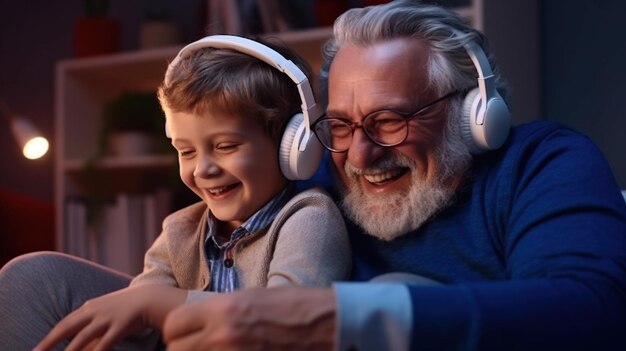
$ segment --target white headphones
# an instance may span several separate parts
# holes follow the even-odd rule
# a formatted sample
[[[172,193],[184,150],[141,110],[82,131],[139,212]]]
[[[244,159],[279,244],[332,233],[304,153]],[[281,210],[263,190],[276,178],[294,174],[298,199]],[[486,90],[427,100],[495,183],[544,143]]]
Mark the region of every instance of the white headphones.
[[[289,76],[297,86],[302,103],[302,112],[292,116],[286,127],[279,146],[279,163],[281,171],[286,178],[292,180],[302,180],[310,178],[316,171],[321,161],[324,149],[310,129],[310,125],[320,117],[322,112],[315,101],[312,89],[305,74],[292,62],[274,50],[258,42],[241,37],[229,35],[211,35],[189,44],[182,48],[174,59],[169,65],[165,75],[165,83],[169,82],[172,68],[176,66],[180,60],[190,55],[197,50],[203,48],[230,49],[246,54],[259,59]],[[170,137],[166,120],[166,137]]]
[[[506,140],[510,129],[511,121],[511,115],[508,107],[497,91],[494,80],[495,79],[488,60],[483,50],[474,42],[469,42],[465,48],[476,68],[478,75],[477,79],[478,87],[468,92],[463,103],[462,130],[463,137],[472,154],[478,154],[499,148]]]

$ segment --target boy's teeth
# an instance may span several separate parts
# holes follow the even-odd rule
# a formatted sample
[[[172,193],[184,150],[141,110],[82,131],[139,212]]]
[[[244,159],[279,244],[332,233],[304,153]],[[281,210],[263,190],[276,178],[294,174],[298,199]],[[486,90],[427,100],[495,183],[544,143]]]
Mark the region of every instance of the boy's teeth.
[[[218,195],[222,193],[228,189],[230,187],[228,186],[224,186],[222,187],[209,189],[209,193],[211,193],[213,195]]]

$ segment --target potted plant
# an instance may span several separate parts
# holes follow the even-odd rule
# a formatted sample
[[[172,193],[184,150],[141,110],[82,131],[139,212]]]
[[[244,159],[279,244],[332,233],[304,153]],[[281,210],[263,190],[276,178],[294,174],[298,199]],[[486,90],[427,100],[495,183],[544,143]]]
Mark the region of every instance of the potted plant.
[[[147,49],[177,45],[181,43],[181,32],[178,26],[167,12],[161,11],[148,11],[140,26],[139,33],[139,45],[140,49]]]
[[[74,57],[84,57],[118,52],[120,48],[121,36],[121,31],[119,22],[107,15],[109,6],[109,0],[83,0],[86,16],[77,19],[74,26],[73,41],[73,51]]]
[[[90,195],[84,199],[87,206],[87,223],[92,225],[101,219],[102,208],[113,200],[113,195],[117,193],[116,187],[113,183],[120,180],[111,179],[111,175],[106,168],[99,167],[99,162],[107,158],[120,158],[138,156],[153,155],[159,153],[171,152],[171,147],[165,135],[165,117],[160,105],[155,91],[128,91],[121,94],[104,105],[99,134],[99,144],[95,155],[89,158],[79,175],[79,182],[89,189]],[[173,184],[177,184],[178,180],[176,172],[172,172],[169,176],[172,180]],[[171,166],[177,165],[175,159]]]
[[[105,106],[103,114],[103,125],[101,131],[101,151],[108,156],[133,156],[157,153],[163,151],[165,142],[164,129],[165,117],[154,91],[148,92],[127,92],[122,94],[117,98],[109,102]]]

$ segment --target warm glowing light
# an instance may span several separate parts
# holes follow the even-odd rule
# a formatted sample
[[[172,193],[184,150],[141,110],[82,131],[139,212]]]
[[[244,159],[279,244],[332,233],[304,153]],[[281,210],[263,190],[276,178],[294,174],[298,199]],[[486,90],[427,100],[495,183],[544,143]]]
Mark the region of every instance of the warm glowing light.
[[[49,143],[45,138],[41,137],[35,137],[26,142],[23,148],[23,153],[25,157],[32,160],[37,159],[41,157],[46,154],[49,148]]]
[[[39,159],[47,153],[49,148],[49,142],[28,119],[13,113],[4,102],[0,99],[0,119],[7,122],[12,133],[20,147],[24,156],[28,159],[32,160]]]

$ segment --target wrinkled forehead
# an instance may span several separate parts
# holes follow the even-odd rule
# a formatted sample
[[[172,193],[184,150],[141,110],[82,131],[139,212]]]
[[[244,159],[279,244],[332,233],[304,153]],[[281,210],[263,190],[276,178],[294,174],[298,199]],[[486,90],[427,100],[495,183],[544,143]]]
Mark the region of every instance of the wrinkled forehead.
[[[428,75],[427,66],[430,50],[428,46],[422,39],[401,38],[365,46],[347,45],[341,48],[335,57],[329,71],[328,86],[328,111],[353,109],[358,105],[362,113],[371,108],[392,107],[420,100],[422,95],[428,92]]]

